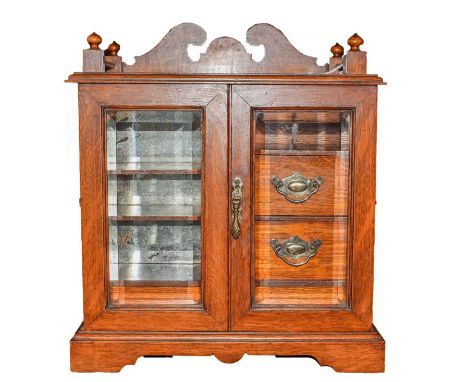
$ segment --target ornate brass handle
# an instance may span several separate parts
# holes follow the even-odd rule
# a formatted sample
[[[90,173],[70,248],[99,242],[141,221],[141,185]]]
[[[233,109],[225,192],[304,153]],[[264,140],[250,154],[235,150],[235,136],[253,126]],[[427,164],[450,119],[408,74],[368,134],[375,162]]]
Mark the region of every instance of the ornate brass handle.
[[[313,179],[309,179],[297,172],[292,175],[283,179],[276,176],[274,176],[271,181],[277,192],[284,196],[289,202],[296,203],[301,203],[309,199],[312,195],[318,191],[324,180],[321,176],[317,176]]]
[[[300,266],[306,264],[309,260],[311,258],[316,255],[318,250],[322,243],[320,239],[315,239],[310,242],[304,240],[297,236],[295,236],[283,242],[280,242],[275,239],[271,239],[270,244],[276,255],[289,265],[294,266]]]
[[[233,190],[232,191],[232,224],[231,233],[234,239],[238,239],[240,235],[240,223],[242,216],[242,198],[243,184],[241,178],[235,177],[232,183]]]

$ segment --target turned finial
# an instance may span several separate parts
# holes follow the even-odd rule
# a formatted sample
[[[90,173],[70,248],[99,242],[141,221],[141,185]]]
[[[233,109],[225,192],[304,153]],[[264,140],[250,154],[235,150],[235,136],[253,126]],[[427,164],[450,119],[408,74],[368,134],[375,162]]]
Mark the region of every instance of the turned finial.
[[[90,49],[97,50],[99,49],[99,45],[101,44],[102,40],[101,36],[100,36],[94,32],[92,34],[87,37],[87,41],[90,46]]]
[[[106,56],[117,56],[120,49],[120,45],[117,42],[113,41],[108,47],[106,51],[105,52]]]
[[[333,57],[342,57],[344,53],[344,47],[339,44],[340,43],[337,43],[333,46],[332,46],[330,50],[333,55]]]
[[[350,51],[360,51],[359,47],[364,43],[364,40],[356,33],[354,33],[347,41],[347,42],[350,47]]]

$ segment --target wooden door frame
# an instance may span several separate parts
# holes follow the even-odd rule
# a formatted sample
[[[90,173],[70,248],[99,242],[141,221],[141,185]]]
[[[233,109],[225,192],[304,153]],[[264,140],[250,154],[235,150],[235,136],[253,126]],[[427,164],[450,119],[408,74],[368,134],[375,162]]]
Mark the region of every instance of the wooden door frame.
[[[228,244],[227,232],[228,222],[228,137],[227,114],[227,86],[214,84],[79,84],[80,132],[80,174],[82,234],[84,324],[82,330],[87,331],[108,330],[121,331],[223,331],[228,329]],[[202,219],[204,260],[202,272],[203,307],[196,309],[175,308],[170,310],[133,309],[129,308],[109,308],[107,302],[107,263],[108,253],[107,185],[105,142],[106,131],[103,121],[103,110],[108,107],[115,108],[203,108],[205,117],[204,132],[204,142],[217,142],[204,145],[204,150],[203,177],[204,189],[210,190],[210,197],[204,197]]]
[[[230,253],[230,329],[236,331],[364,331],[372,329],[373,261],[374,232],[376,126],[377,86],[369,86],[289,85],[233,85],[230,94],[231,110],[231,179],[239,175],[244,182],[243,203],[243,218],[240,237],[236,240],[231,238]],[[351,186],[350,205],[350,230],[349,245],[350,269],[349,273],[350,293],[349,308],[341,309],[287,310],[252,309],[251,282],[251,249],[253,241],[252,190],[252,180],[253,170],[251,142],[253,138],[252,125],[252,110],[263,108],[290,108],[295,109],[299,107],[314,109],[353,109],[352,147],[350,169]]]

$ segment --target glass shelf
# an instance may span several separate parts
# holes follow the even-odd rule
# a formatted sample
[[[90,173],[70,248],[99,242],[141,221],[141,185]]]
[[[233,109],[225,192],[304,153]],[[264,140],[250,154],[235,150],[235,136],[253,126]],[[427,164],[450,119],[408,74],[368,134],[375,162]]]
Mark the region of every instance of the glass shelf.
[[[108,175],[128,175],[151,174],[157,175],[160,174],[201,174],[201,164],[199,160],[195,160],[192,162],[134,162],[124,163],[108,162]]]
[[[138,264],[111,264],[110,271],[111,276],[111,280],[120,280],[124,279],[129,281],[136,280],[146,280],[179,281],[200,280],[200,264],[146,264],[142,263]]]
[[[139,220],[143,221],[145,220],[149,221],[154,220],[201,220],[201,208],[199,205],[195,206],[191,205],[109,205],[108,210],[109,220]]]
[[[255,150],[255,155],[265,155],[288,156],[311,156],[315,155],[334,156],[345,156],[349,155],[349,151],[335,150],[324,151],[323,148],[318,146],[315,147],[311,146],[309,150],[285,150],[263,149],[259,149]]]
[[[201,248],[200,239],[200,223],[188,221],[164,221],[155,223],[135,222],[114,222],[110,225],[109,246],[110,280],[123,280],[136,281],[140,280],[157,281],[195,281],[200,279]]]

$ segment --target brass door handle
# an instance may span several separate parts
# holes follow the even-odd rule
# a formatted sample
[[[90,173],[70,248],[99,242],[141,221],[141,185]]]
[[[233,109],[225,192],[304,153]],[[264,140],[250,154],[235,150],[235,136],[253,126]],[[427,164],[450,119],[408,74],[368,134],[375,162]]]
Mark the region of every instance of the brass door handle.
[[[318,250],[322,243],[320,239],[315,239],[310,242],[305,241],[298,236],[295,236],[282,242],[275,239],[271,239],[270,244],[276,255],[289,265],[294,266],[300,266],[306,264],[311,258],[317,254]]]
[[[232,224],[231,233],[234,239],[238,239],[240,235],[241,227],[240,229],[240,224],[242,217],[242,200],[243,184],[241,178],[235,177],[232,183]]]
[[[281,180],[278,176],[274,176],[271,181],[277,192],[285,197],[290,203],[301,203],[307,200],[318,191],[324,180],[321,176],[317,176],[311,180],[297,172],[292,175]]]

